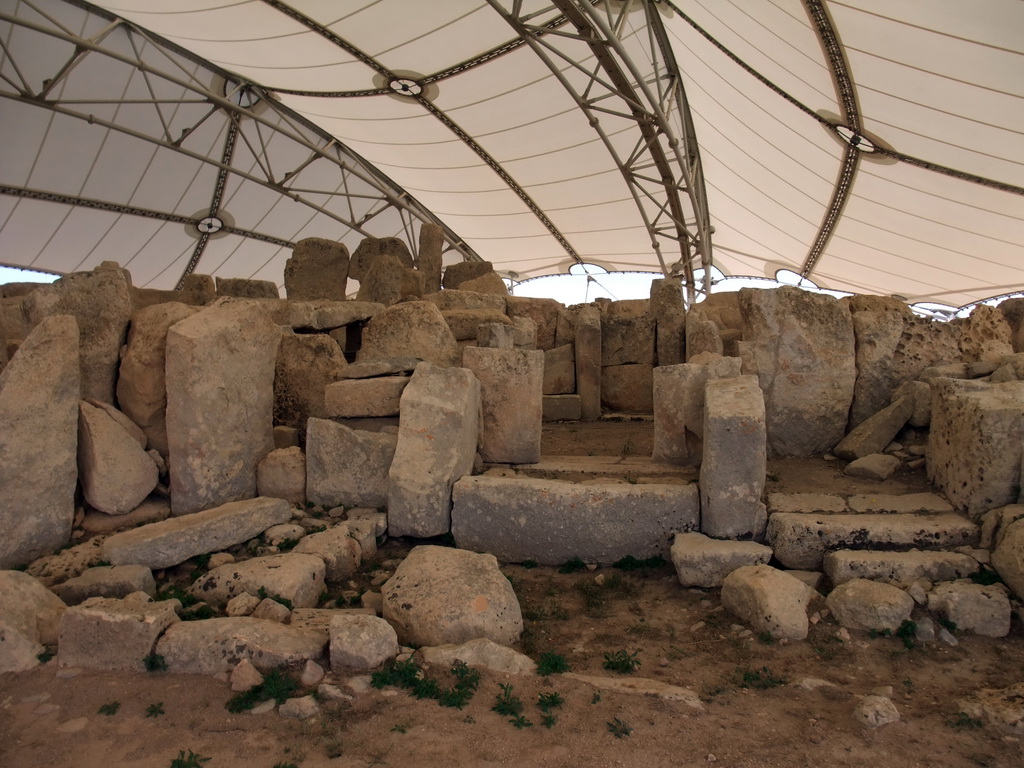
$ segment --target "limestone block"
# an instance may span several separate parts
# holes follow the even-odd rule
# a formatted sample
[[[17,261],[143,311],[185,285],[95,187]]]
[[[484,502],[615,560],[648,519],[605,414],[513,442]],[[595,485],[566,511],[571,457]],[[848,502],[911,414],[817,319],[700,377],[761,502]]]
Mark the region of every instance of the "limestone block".
[[[382,253],[374,257],[360,280],[360,286],[356,297],[358,301],[376,302],[389,307],[406,297],[422,295],[422,276],[409,267],[405,266],[399,258],[392,254]]]
[[[853,713],[854,720],[869,728],[874,728],[900,721],[900,714],[898,709],[891,699],[883,696],[869,695],[861,698]]]
[[[170,516],[170,504],[168,500],[160,498],[151,498],[144,501],[132,511],[124,515],[112,516],[96,511],[86,511],[80,525],[83,530],[90,534],[109,533],[122,529],[132,528],[163,520]]]
[[[383,304],[372,302],[350,300],[342,301],[316,300],[314,301],[291,301],[283,302],[284,317],[280,320],[280,324],[290,326],[293,330],[310,331],[332,331],[370,319],[385,308]]]
[[[961,322],[960,350],[964,361],[968,362],[981,361],[998,361],[1014,352],[1010,326],[1001,310],[997,307],[980,304],[975,306],[970,315]]]
[[[277,285],[274,281],[240,278],[228,278],[216,277],[216,291],[219,297],[224,297],[254,299],[277,299],[281,296]]]
[[[215,607],[222,607],[233,597],[244,592],[259,594],[262,588],[269,597],[286,599],[295,607],[311,607],[316,605],[325,585],[325,565],[323,560],[315,555],[291,552],[254,558],[240,562],[227,564],[210,570],[194,582],[189,589],[189,593]]]
[[[848,511],[847,504],[843,497],[829,494],[779,493],[769,493],[767,507],[770,514],[777,512],[787,512],[813,514],[817,515],[835,513],[843,513]]]
[[[191,514],[223,503],[256,496],[256,466],[273,447],[274,366],[281,333],[267,315],[252,304],[219,302],[176,324],[168,331],[166,361],[168,401],[167,406],[167,427],[171,473],[170,485],[173,514]]]
[[[402,267],[412,268],[414,263],[406,242],[396,237],[377,238],[373,237],[366,237],[360,243],[352,254],[349,263],[349,278],[362,282],[366,274],[370,269],[375,259],[382,254],[396,258]]]
[[[537,664],[527,656],[512,649],[498,644],[486,638],[478,638],[459,645],[449,644],[422,648],[419,652],[427,664],[448,668],[460,662],[472,667],[481,667],[500,674],[511,675],[531,675],[535,673]]]
[[[458,365],[459,359],[459,347],[441,312],[433,302],[411,301],[394,305],[375,315],[363,330],[362,345],[356,359],[361,362],[385,358],[406,357],[417,357],[440,366]]]
[[[443,289],[457,289],[462,283],[485,275],[493,271],[493,266],[490,262],[478,261],[463,261],[448,265],[445,269],[442,281]]]
[[[260,498],[233,502],[184,517],[174,517],[112,535],[103,542],[100,549],[104,559],[114,565],[142,564],[152,569],[163,568],[181,563],[193,556],[219,551],[254,538],[273,525],[290,521],[293,507],[284,499]]]
[[[446,290],[424,296],[424,300],[428,300],[437,305],[442,312],[461,310],[471,310],[490,311],[504,313],[506,308],[506,302],[505,297],[473,291],[468,291],[456,289],[446,289]]]
[[[522,316],[512,318],[513,334],[513,342],[515,348],[529,350],[538,349],[538,327],[536,321],[528,317]]]
[[[476,345],[480,347],[508,349],[514,348],[515,329],[513,325],[501,323],[484,323],[478,326],[476,333]]]
[[[481,384],[470,370],[462,368],[445,368],[427,364],[417,367],[403,395],[397,446],[388,476],[388,522],[390,535],[426,537],[446,533],[450,528],[452,487],[457,480],[472,471],[476,453],[481,411]]]
[[[903,301],[892,296],[861,294],[854,294],[840,300],[848,304],[851,312],[855,314],[865,312],[884,312],[894,314],[906,318],[912,317],[912,312],[909,306]]]
[[[923,512],[946,513],[953,512],[953,508],[947,500],[936,494],[928,492],[907,494],[856,494],[847,498],[847,503],[851,512],[860,513],[908,513]]]
[[[66,605],[76,605],[92,597],[113,598],[124,598],[134,593],[143,593],[152,597],[156,594],[155,582],[151,569],[141,565],[126,565],[122,566],[98,566],[87,569],[82,574],[50,588]]]
[[[165,459],[168,455],[165,415],[166,403],[165,364],[167,333],[170,327],[200,310],[181,303],[171,302],[148,307],[133,313],[127,339],[127,347],[121,359],[117,387],[117,399],[120,407],[147,435],[149,446],[159,451]]]
[[[904,397],[910,397],[913,403],[913,411],[909,420],[909,424],[914,427],[926,427],[930,426],[932,397],[931,388],[927,382],[914,380],[905,382],[895,389],[893,396],[894,401]]]
[[[957,582],[937,585],[928,596],[928,608],[956,625],[957,629],[989,637],[1005,637],[1009,632],[1011,624],[1011,608],[1006,589],[1002,584],[987,585],[977,584],[968,581]]]
[[[67,607],[65,603],[38,580],[25,572],[2,570],[0,574],[0,628],[4,628],[10,641],[15,635],[23,636],[29,645],[53,645],[57,643],[60,621]],[[0,645],[0,659],[4,658],[3,651]],[[10,668],[2,671],[15,671]],[[0,669],[4,663],[0,661]]]
[[[350,673],[354,670],[372,670],[398,655],[399,650],[397,634],[388,622],[376,616],[353,614],[339,614],[332,619],[330,625],[330,662],[332,671],[336,673]]]
[[[779,456],[808,456],[831,450],[844,435],[853,395],[856,375],[853,326],[849,309],[830,296],[811,293],[789,286],[771,290],[741,289],[739,298],[743,319],[743,339],[752,344],[765,401],[769,454]]]
[[[1019,738],[1024,732],[1024,681],[1002,688],[995,689],[989,688],[974,692],[969,698],[959,700],[956,705],[964,714],[994,726],[1000,731],[1012,738]]]
[[[630,555],[641,558],[657,555],[667,556],[674,533],[696,530],[700,518],[697,486],[661,483],[587,485],[555,480],[485,476],[470,476],[456,483],[453,496],[452,533],[459,547],[493,553],[503,561],[518,562],[531,559],[546,565],[559,565],[575,557],[591,562],[610,564]]]
[[[897,457],[880,453],[874,453],[855,460],[844,468],[844,475],[855,477],[861,477],[876,480],[886,480],[900,467],[900,461]]]
[[[555,334],[559,314],[564,305],[553,299],[509,296],[506,300],[507,314],[514,321],[518,318],[524,317],[533,320],[537,326],[536,344],[538,349],[545,350],[553,348],[555,344]]]
[[[602,366],[631,364],[654,365],[654,336],[655,324],[650,312],[649,299],[636,299],[638,300],[614,301],[602,306],[601,320],[602,326]]]
[[[0,568],[4,569],[26,564],[59,548],[69,540],[74,514],[74,501],[77,477],[77,431],[79,391],[78,330],[74,317],[59,315],[43,319],[34,329],[0,375],[0,532]]]
[[[991,556],[992,565],[1002,579],[1019,598],[1024,598],[1024,522],[1017,521],[1009,525]]]
[[[509,291],[507,286],[500,276],[496,272],[492,271],[472,279],[466,280],[460,283],[460,288],[463,290],[480,292],[500,296],[509,296]]]
[[[650,313],[655,322],[655,365],[662,366],[685,363],[685,320],[686,314],[682,290],[682,278],[675,277],[654,280],[651,284],[650,301]]]
[[[601,324],[599,310],[593,306],[585,306],[580,309],[576,322],[574,339],[576,382],[576,391],[581,401],[581,419],[585,421],[595,421],[600,418],[602,398],[601,388],[602,384],[601,351]]]
[[[883,310],[855,311],[852,316],[856,348],[855,359],[857,372],[849,422],[852,429],[890,403],[894,390],[901,382],[896,379],[897,371],[893,356],[903,334],[907,318],[903,313]]]
[[[180,294],[182,302],[191,306],[203,306],[213,303],[216,299],[216,284],[214,278],[209,275],[192,273],[183,278]]]
[[[721,595],[722,605],[756,632],[768,632],[776,639],[803,640],[808,634],[807,606],[816,593],[802,581],[784,572],[766,565],[747,565],[732,571],[723,581]]]
[[[299,447],[294,446],[287,448],[273,450],[257,465],[257,491],[259,496],[283,499],[293,504],[303,505],[306,500],[306,477],[307,473],[305,456]]]
[[[708,535],[719,538],[749,538],[760,539],[763,535],[767,517],[765,506],[761,501],[766,473],[766,433],[764,401],[756,376],[743,376],[733,378],[710,380],[707,385],[704,424],[704,453],[700,471],[701,513],[701,531]]]
[[[309,417],[322,418],[330,415],[325,399],[325,388],[340,379],[347,366],[343,351],[335,340],[324,334],[286,334],[282,335],[277,354],[274,375],[274,424],[294,427],[303,430]]]
[[[978,562],[968,555],[952,552],[910,551],[906,552],[860,551],[841,550],[825,553],[823,561],[823,570],[835,586],[859,578],[907,586],[918,579],[926,579],[931,582],[948,581],[967,576],[980,570]]]
[[[576,389],[575,372],[575,351],[573,345],[569,344],[553,348],[544,352],[543,381],[543,395],[558,395],[574,393]]]
[[[399,375],[404,376],[412,373],[422,361],[418,358],[404,357],[400,358],[384,358],[350,364],[341,373],[341,380],[374,378],[388,376]]]
[[[39,657],[46,649],[38,642],[10,626],[4,619],[0,617],[0,673],[26,671],[40,665]]]
[[[499,324],[506,325],[512,328],[512,321],[505,315],[503,310],[491,309],[456,309],[443,311],[443,315],[456,340],[476,340],[479,326],[483,324]]]
[[[542,418],[544,422],[559,421],[579,421],[582,417],[582,410],[581,399],[579,395],[544,395],[542,403]]]
[[[65,612],[60,627],[58,662],[60,666],[102,670],[125,670],[141,672],[146,670],[144,659],[152,653],[157,639],[168,627],[180,621],[174,609],[179,605],[176,601],[149,602],[133,596],[125,599],[91,598]]]
[[[687,314],[684,325],[685,341],[685,356],[687,363],[699,354],[706,353],[721,355],[725,351],[719,328],[699,306],[690,310]]]
[[[282,604],[271,598],[264,598],[259,602],[250,615],[254,618],[261,619],[265,619],[279,623],[285,623],[290,616],[291,612],[289,608]]]
[[[640,413],[653,413],[653,366],[642,364],[628,364],[616,366],[603,366],[601,370],[601,402],[604,407],[613,412]]]
[[[226,617],[178,623],[170,627],[157,643],[156,653],[163,656],[170,673],[212,675],[230,672],[239,661],[247,659],[258,669],[264,672],[277,668],[300,666],[310,659],[315,661],[323,659],[326,640],[317,633],[267,620],[245,617]]]
[[[537,350],[508,350],[470,347],[464,350],[463,366],[473,372],[479,381],[482,412],[479,449],[484,461],[500,463],[534,463],[540,460],[543,386],[545,353]]]
[[[136,441],[141,448],[146,449],[148,446],[148,439],[144,431],[133,421],[125,414],[109,403],[104,403],[100,401],[93,400],[84,402],[100,410],[114,421]]]
[[[298,553],[315,555],[323,560],[326,569],[324,577],[327,583],[337,584],[350,577],[358,570],[362,557],[362,548],[347,524],[341,523],[325,531],[310,534],[302,538],[292,551]]]
[[[338,506],[383,506],[388,499],[389,471],[396,456],[397,439],[394,435],[355,430],[334,422],[321,419],[310,419],[307,428],[306,457],[306,493],[309,501],[327,508]]]
[[[991,509],[1017,502],[1021,475],[1022,446],[1024,442],[1024,382],[1010,382],[992,385],[948,379],[932,380],[932,418],[927,450],[928,479],[947,496],[954,506],[976,517]]]
[[[495,556],[437,546],[418,546],[413,549],[382,588],[384,604],[383,616],[395,629],[403,645],[427,645],[458,644],[483,637],[503,645],[511,645],[518,640],[523,628],[520,606],[510,583],[500,570]]]
[[[1001,544],[1011,525],[1018,520],[1024,518],[1024,504],[1016,504],[992,510],[983,516],[981,522],[981,535],[979,545],[982,549],[994,550]]]
[[[46,289],[37,290],[25,298],[25,312],[31,324],[36,325],[45,317],[57,315],[72,315],[77,322],[80,335],[81,398],[113,403],[120,351],[125,342],[131,311],[130,280],[123,269],[97,269],[91,272],[76,272],[62,277]]]
[[[909,620],[915,604],[913,598],[898,587],[864,579],[854,579],[838,586],[827,597],[826,604],[840,625],[845,628],[868,631],[873,629],[896,631],[905,620]]]
[[[156,464],[135,439],[101,409],[82,401],[79,405],[79,446],[77,460],[84,498],[96,510],[113,515],[123,515],[135,509],[156,486],[159,478]]]
[[[956,514],[836,514],[820,515],[780,512],[770,516],[766,533],[766,543],[773,548],[775,557],[787,568],[815,570],[820,569],[825,551],[843,549],[909,549],[913,547],[928,550],[954,549],[959,546],[972,545],[978,541],[978,527]]]
[[[423,223],[420,230],[418,244],[418,251],[415,261],[416,269],[424,275],[424,293],[433,293],[441,290],[442,267],[443,262],[442,253],[444,242],[444,230],[440,225],[431,223]]]
[[[752,541],[727,541],[712,539],[699,533],[677,533],[674,538],[671,550],[671,558],[681,584],[685,587],[720,588],[728,575],[739,567],[767,564],[773,554],[770,548]]]
[[[346,298],[349,263],[350,259],[348,249],[344,244],[321,238],[312,237],[299,240],[292,250],[292,255],[286,262],[283,275],[286,295],[289,300],[309,300],[324,299],[341,301]]]
[[[325,389],[325,415],[329,417],[349,418],[396,416],[399,412],[401,396],[410,379],[406,376],[384,376],[364,379],[348,379],[328,384]]]
[[[854,460],[876,453],[881,453],[888,446],[914,413],[914,403],[910,397],[903,397],[863,420],[837,444],[833,452],[836,456],[848,460]]]

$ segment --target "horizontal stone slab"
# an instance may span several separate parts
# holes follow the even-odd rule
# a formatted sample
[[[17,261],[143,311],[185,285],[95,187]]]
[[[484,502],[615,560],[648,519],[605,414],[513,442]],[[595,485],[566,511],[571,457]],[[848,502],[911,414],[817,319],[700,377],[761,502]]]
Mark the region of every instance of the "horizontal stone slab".
[[[768,493],[767,498],[768,513],[783,512],[814,514],[839,513],[848,512],[847,503],[843,497],[836,495],[817,493]]]
[[[458,481],[453,488],[452,533],[459,547],[493,554],[500,560],[514,562],[533,560],[546,565],[557,565],[577,557],[589,562],[609,564],[629,555],[640,558],[658,555],[667,557],[674,534],[695,530],[699,524],[699,501],[697,485],[660,484],[584,485],[560,481],[482,476],[467,476]]]
[[[922,578],[933,582],[950,581],[968,576],[978,571],[980,566],[976,560],[968,555],[952,552],[917,551],[901,552],[839,550],[826,553],[823,560],[823,569],[835,586],[859,578],[905,585]]]
[[[860,513],[950,513],[954,511],[952,505],[945,499],[937,494],[925,492],[912,494],[865,494],[850,496],[847,501],[851,512]]]
[[[328,384],[325,388],[325,413],[326,417],[355,418],[395,416],[399,414],[401,396],[411,378],[403,376],[386,376],[373,378],[344,380]]]
[[[286,500],[264,497],[232,502],[200,512],[171,518],[112,535],[103,542],[101,549],[104,558],[112,565],[141,564],[153,569],[163,568],[175,565],[197,555],[218,551],[254,538],[273,525],[289,522],[292,515],[292,506]]]
[[[765,540],[773,548],[776,559],[789,569],[820,569],[826,551],[843,549],[862,550],[905,550],[913,548],[930,550],[953,549],[959,546],[976,544],[979,536],[978,526],[955,514],[926,515],[914,514],[851,514],[817,515],[781,512],[770,515]]]
[[[519,475],[539,479],[578,481],[604,479],[635,480],[639,482],[686,484],[696,480],[696,472],[692,469],[640,456],[622,458],[614,456],[563,456],[542,458],[539,462],[528,465],[517,465],[516,470]]]

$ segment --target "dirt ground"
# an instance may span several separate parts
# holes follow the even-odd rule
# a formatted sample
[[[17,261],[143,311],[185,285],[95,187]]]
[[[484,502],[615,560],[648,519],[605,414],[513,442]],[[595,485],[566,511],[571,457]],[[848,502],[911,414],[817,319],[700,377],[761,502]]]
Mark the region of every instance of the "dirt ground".
[[[718,591],[681,588],[670,565],[629,570],[610,568],[563,573],[556,568],[504,565],[519,598],[526,623],[519,649],[537,659],[544,653],[561,654],[572,672],[621,679],[647,678],[687,688],[699,696],[703,709],[649,695],[603,691],[560,674],[527,678],[485,673],[477,692],[463,709],[447,708],[393,688],[352,694],[352,701],[322,702],[320,716],[301,722],[272,714],[230,714],[224,705],[232,695],[227,683],[213,678],[152,673],[127,674],[61,670],[54,660],[28,673],[0,675],[0,767],[9,768],[138,766],[142,768],[237,767],[249,768],[515,766],[566,768],[593,766],[773,768],[882,766],[896,768],[983,766],[1009,768],[1024,765],[1021,739],[960,714],[959,700],[985,688],[1002,688],[1024,677],[1024,632],[1017,617],[1008,638],[992,639],[962,634],[956,647],[937,644],[907,648],[900,639],[853,632],[843,641],[832,618],[817,619],[806,642],[772,642],[740,626],[720,605]],[[650,422],[624,422],[610,430],[576,425],[546,429],[544,454],[623,455],[650,455]],[[920,473],[908,473],[876,489],[844,479],[836,461],[772,462],[768,490],[835,492],[911,492],[928,487]],[[891,695],[901,720],[872,730],[858,723],[852,715],[861,695]],[[356,578],[360,588],[403,556],[413,542],[390,540]],[[523,702],[523,728],[492,710],[504,684]],[[546,728],[537,696],[553,692],[564,699]],[[606,655],[635,659],[640,665],[631,675],[604,669]],[[809,690],[795,684],[806,678],[821,678],[835,685]],[[432,668],[427,674],[450,681],[448,670]],[[99,711],[118,702],[112,715]],[[332,680],[344,688],[346,677]]]

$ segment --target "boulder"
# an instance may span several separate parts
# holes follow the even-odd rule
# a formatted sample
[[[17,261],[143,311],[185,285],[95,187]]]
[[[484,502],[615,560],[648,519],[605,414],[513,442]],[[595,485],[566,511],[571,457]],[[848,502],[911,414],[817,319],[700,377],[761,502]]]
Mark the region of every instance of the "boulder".
[[[743,322],[743,340],[751,344],[765,401],[769,454],[779,456],[809,456],[831,450],[844,436],[853,396],[856,374],[853,323],[848,307],[827,295],[815,294],[789,286],[771,290],[743,289],[738,293]]]
[[[896,631],[904,621],[909,620],[915,605],[914,599],[899,587],[863,579],[854,579],[838,586],[829,595],[826,600],[827,605],[838,623],[844,628],[860,630],[885,630]]]
[[[103,542],[101,549],[104,558],[114,565],[141,564],[153,569],[163,568],[181,563],[193,556],[219,551],[254,538],[273,525],[291,520],[292,506],[284,499],[260,498],[233,502],[184,517],[171,518],[112,535]]]
[[[951,583],[938,584],[928,596],[928,609],[956,625],[957,629],[989,637],[1004,637],[1009,633],[1011,625],[1011,608],[1006,589],[1002,584],[984,585],[968,581],[959,581]]]
[[[358,570],[362,557],[362,549],[353,532],[346,523],[341,523],[325,531],[312,533],[302,538],[292,551],[295,553],[317,555],[325,564],[325,579],[327,583],[337,584],[350,577]]]
[[[375,315],[363,329],[362,344],[357,356],[359,362],[399,357],[417,357],[440,366],[453,366],[458,364],[460,356],[459,346],[436,304],[426,301],[411,301],[394,305]]]
[[[75,319],[65,314],[45,318],[36,326],[0,375],[0,532],[0,570],[24,565],[68,543],[73,522],[77,472],[76,458],[79,391],[78,331]]]
[[[31,575],[18,571],[0,570],[0,673],[23,671],[39,665],[37,655],[43,652],[45,646],[52,646],[57,644],[60,621],[67,607],[64,602]]]
[[[900,713],[892,700],[887,697],[875,695],[863,696],[854,710],[853,716],[856,721],[869,728],[874,728],[900,721]]]
[[[166,406],[167,398],[165,374],[166,344],[167,332],[172,326],[196,313],[198,309],[175,301],[147,307],[133,313],[127,339],[127,346],[121,359],[117,387],[117,399],[120,407],[146,434],[149,446],[159,451],[164,458],[168,457],[166,422]]]
[[[481,402],[480,383],[470,371],[462,368],[447,368],[426,364],[417,367],[403,394],[397,445],[388,475],[388,524],[391,535],[425,537],[447,533],[451,526],[451,488],[459,478],[470,473],[475,459],[480,420]]]
[[[441,311],[456,340],[476,340],[478,335],[478,328],[485,324],[496,324],[505,325],[512,329],[512,321],[504,314],[504,308],[499,309],[457,309]]]
[[[460,288],[464,290],[490,294],[500,296],[509,296],[509,290],[503,279],[494,270],[472,279],[466,280],[460,283]]]
[[[309,300],[324,299],[341,301],[346,298],[347,284],[350,256],[345,244],[321,238],[310,237],[299,240],[294,246],[291,257],[286,261],[284,269],[284,286],[288,300]]]
[[[103,410],[82,401],[79,405],[78,433],[79,437],[78,462],[79,476],[85,501],[96,510],[112,515],[123,515],[135,509],[155,488],[159,479],[157,465],[136,440]]]
[[[288,600],[293,607],[311,607],[316,605],[325,586],[325,565],[323,560],[315,555],[292,552],[255,558],[237,563],[231,563],[212,569],[195,581],[189,590],[190,594],[215,607],[222,607],[233,597],[244,592]]]
[[[170,627],[157,643],[156,653],[162,655],[170,673],[212,675],[230,672],[242,659],[247,659],[259,670],[265,672],[277,668],[300,666],[310,659],[317,661],[323,658],[326,641],[320,634],[267,620],[245,617],[227,617],[177,623]]]
[[[490,262],[480,261],[463,261],[450,264],[445,269],[442,281],[443,289],[457,289],[463,283],[483,276],[493,271],[493,266]]]
[[[400,439],[390,434],[355,430],[331,421],[310,418],[307,428],[306,455],[306,493],[309,501],[327,508],[338,506],[357,506],[378,507],[386,504],[389,495],[390,471],[395,459]]]
[[[891,455],[880,453],[873,453],[853,461],[844,468],[844,472],[847,476],[864,478],[883,481],[891,477],[900,466],[900,459]]]
[[[175,610],[180,604],[176,601],[148,602],[148,596],[137,593],[123,599],[96,597],[68,609],[64,614],[60,627],[58,662],[60,666],[102,670],[146,671],[145,659],[152,654],[157,640],[166,629],[179,621]]]
[[[816,593],[802,581],[784,572],[766,565],[749,565],[738,568],[726,576],[722,584],[721,600],[724,607],[757,632],[769,632],[773,638],[799,640],[805,639],[808,632],[807,606]]]
[[[330,416],[325,397],[325,388],[340,379],[347,365],[343,351],[336,341],[326,334],[284,334],[278,349],[274,375],[274,424],[295,427],[303,431],[309,418],[324,418]]]
[[[717,540],[696,532],[675,534],[670,552],[672,561],[681,585],[685,587],[720,588],[728,575],[741,567],[767,564],[773,554],[769,547],[750,541]]]
[[[958,702],[959,710],[969,717],[977,719],[994,726],[999,730],[1013,737],[1020,738],[1024,733],[1024,681],[999,689],[983,689]]]
[[[436,546],[418,546],[413,549],[382,588],[384,617],[395,629],[401,642],[406,645],[431,645],[458,644],[483,637],[503,645],[511,645],[517,641],[523,628],[520,606],[509,581],[500,570],[495,556]]]
[[[372,378],[347,379],[328,384],[324,392],[325,414],[328,418],[354,418],[399,416],[401,396],[410,379],[406,376],[380,376]]]
[[[863,420],[835,446],[834,455],[850,461],[881,452],[890,444],[914,413],[914,401],[909,397],[903,397]]]
[[[1007,527],[991,556],[992,565],[1003,580],[1018,597],[1024,599],[1024,521],[1018,520]]]
[[[481,667],[503,675],[533,675],[538,665],[527,656],[512,649],[494,642],[487,638],[478,638],[459,645],[444,645],[421,648],[419,653],[427,664],[449,668],[459,662],[472,667]]]
[[[376,616],[339,613],[330,622],[330,661],[332,672],[342,673],[375,669],[398,654],[399,650],[397,634],[388,622]]]
[[[997,362],[1014,352],[1010,326],[1000,308],[983,304],[977,304],[969,316],[961,322],[959,347],[963,360],[967,362],[983,361],[988,362]]]
[[[299,446],[272,450],[257,466],[257,492],[259,496],[283,499],[293,504],[304,505],[306,501],[306,482],[307,472],[305,456]]]
[[[490,348],[511,349],[515,347],[514,343],[515,331],[512,325],[497,323],[485,323],[478,326],[476,336],[476,346]]]
[[[120,599],[136,593],[141,593],[153,597],[156,593],[156,585],[151,569],[141,565],[125,565],[121,566],[101,566],[91,567],[78,576],[50,588],[66,605],[76,605],[90,598],[96,597]]]
[[[401,260],[392,254],[382,253],[375,256],[360,280],[357,300],[375,302],[388,306],[394,305],[406,297],[421,296],[423,292],[422,276],[403,264]]]
[[[724,349],[720,327],[710,318],[702,306],[692,307],[687,314],[684,327],[685,339],[685,361],[688,362],[700,354],[707,353],[718,355],[723,355]]]
[[[520,464],[537,462],[540,458],[544,366],[546,353],[536,350],[510,350],[468,347],[463,352],[463,366],[473,372],[479,381],[482,413],[479,448],[483,460],[488,462]]]
[[[315,301],[292,301],[282,302],[283,318],[274,318],[282,325],[286,325],[297,331],[320,331],[345,332],[345,327],[366,321],[385,308],[382,304],[371,302],[350,300],[338,301],[317,300]],[[343,347],[344,337],[338,340]]]

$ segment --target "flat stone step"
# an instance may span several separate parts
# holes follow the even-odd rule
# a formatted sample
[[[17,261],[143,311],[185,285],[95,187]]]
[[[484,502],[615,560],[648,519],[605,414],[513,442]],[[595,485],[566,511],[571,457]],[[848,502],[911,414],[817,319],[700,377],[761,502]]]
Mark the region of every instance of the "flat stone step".
[[[780,512],[818,515],[827,514],[897,514],[920,513],[954,513],[952,505],[939,494],[925,492],[909,494],[858,494],[846,496],[829,494],[809,493],[768,493],[767,505],[769,514]]]
[[[627,457],[603,456],[549,456],[534,464],[516,465],[514,470],[518,476],[530,478],[582,482],[598,480],[619,480],[629,483],[665,483],[686,484],[696,481],[698,475],[694,469],[652,460],[650,457],[633,456]]]
[[[949,581],[969,576],[981,569],[978,561],[966,554],[943,551],[913,551],[901,552],[839,550],[825,553],[822,567],[834,586],[859,578],[904,585],[908,585],[921,578],[934,582]]]
[[[962,546],[975,546],[979,538],[979,527],[958,514],[870,514],[813,514],[794,512],[777,512],[769,516],[766,539],[775,556],[786,568],[820,570],[826,552],[837,550],[879,550],[896,551],[916,548],[926,550],[952,550]]]

